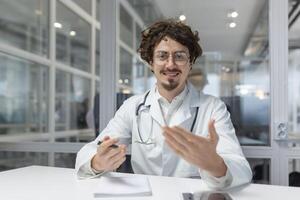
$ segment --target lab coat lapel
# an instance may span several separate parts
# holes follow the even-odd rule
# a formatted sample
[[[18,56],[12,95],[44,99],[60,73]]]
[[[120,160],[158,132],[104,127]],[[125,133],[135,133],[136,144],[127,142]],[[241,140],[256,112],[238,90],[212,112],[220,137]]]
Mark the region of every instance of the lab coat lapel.
[[[175,115],[171,121],[170,122],[170,126],[179,125],[183,123],[184,121],[188,120],[191,116],[191,111],[189,103],[190,101],[190,92],[188,92],[187,97],[184,97],[184,99],[182,103],[175,114]]]
[[[189,82],[187,83],[188,91],[187,97],[184,98],[183,102],[177,111],[175,116],[174,116],[173,120],[171,120],[170,126],[176,125],[180,125],[181,124],[192,117],[192,113],[195,107],[199,107],[200,105],[199,93]]]
[[[162,126],[166,126],[164,119],[162,115],[162,112],[159,104],[157,99],[153,98],[153,101],[150,108],[150,113],[153,119],[157,122]]]
[[[155,87],[151,87],[153,88],[151,89],[148,97],[145,103],[145,106],[150,106],[150,112],[149,112],[154,121],[161,125],[159,126],[164,126],[166,125],[164,119],[162,115],[162,112],[157,98],[155,98]]]

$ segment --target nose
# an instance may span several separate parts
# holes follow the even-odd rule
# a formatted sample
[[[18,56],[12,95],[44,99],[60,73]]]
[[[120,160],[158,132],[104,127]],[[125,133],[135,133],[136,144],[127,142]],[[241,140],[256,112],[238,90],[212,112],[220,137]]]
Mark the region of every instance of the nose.
[[[172,69],[176,67],[176,65],[173,58],[172,54],[171,53],[167,60],[166,67],[170,69]]]

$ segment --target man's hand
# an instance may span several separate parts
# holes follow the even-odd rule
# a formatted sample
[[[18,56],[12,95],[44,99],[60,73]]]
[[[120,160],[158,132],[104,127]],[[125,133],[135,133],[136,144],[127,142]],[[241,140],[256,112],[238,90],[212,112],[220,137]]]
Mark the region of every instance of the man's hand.
[[[190,163],[195,165],[204,170],[208,171],[212,176],[219,177],[225,176],[227,169],[223,159],[217,154],[216,149],[217,144],[219,138],[214,126],[214,120],[210,120],[208,125],[209,137],[203,137],[192,134],[191,132],[177,126],[173,127],[163,127],[163,134],[165,137],[165,141],[177,154]]]
[[[118,139],[111,139],[107,136],[105,136],[102,142],[99,146],[97,150],[97,154],[92,158],[91,164],[92,168],[98,171],[111,171],[117,169],[126,159],[126,146],[124,145],[119,145],[119,147],[118,148],[114,148],[110,147],[112,144],[116,144],[118,141]]]

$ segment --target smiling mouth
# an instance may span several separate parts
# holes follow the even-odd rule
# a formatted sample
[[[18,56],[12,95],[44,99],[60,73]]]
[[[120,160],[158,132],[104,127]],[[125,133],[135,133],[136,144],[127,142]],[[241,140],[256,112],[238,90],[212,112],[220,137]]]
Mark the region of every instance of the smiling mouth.
[[[179,75],[179,72],[163,72],[162,74],[169,77],[175,77]]]

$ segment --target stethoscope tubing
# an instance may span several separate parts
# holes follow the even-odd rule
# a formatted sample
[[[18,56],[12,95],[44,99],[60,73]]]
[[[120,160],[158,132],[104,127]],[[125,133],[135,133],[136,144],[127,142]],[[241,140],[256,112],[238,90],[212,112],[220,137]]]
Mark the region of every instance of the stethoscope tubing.
[[[142,106],[144,106],[148,96],[150,92],[149,90],[145,95],[143,101],[143,102],[138,105],[135,113],[136,117],[136,119],[138,119],[139,111],[140,110]],[[139,120],[137,120],[137,130],[139,137],[141,141],[137,143],[143,144],[147,144],[145,145],[151,144],[153,143],[148,143],[149,138],[150,140],[150,136],[151,132],[149,135],[149,137],[145,142],[142,138],[139,130]],[[197,118],[199,109],[199,107],[196,107],[196,113],[192,123],[192,125],[190,129],[190,132],[193,132],[194,127],[196,123]],[[152,121],[152,125],[153,127],[153,123]],[[148,106],[149,108],[151,107],[149,106]]]

